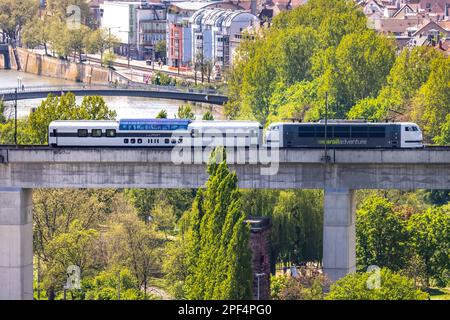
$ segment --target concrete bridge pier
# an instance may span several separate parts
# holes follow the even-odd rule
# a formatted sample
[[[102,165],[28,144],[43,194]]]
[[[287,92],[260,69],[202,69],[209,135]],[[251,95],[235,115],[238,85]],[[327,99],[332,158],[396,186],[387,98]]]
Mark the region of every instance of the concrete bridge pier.
[[[12,188],[0,188],[0,300],[29,300],[33,299],[33,246],[32,211],[32,189]]]
[[[324,194],[324,227],[323,232],[323,264],[324,272],[332,282],[334,282],[349,273],[356,271],[356,249],[355,226],[355,206],[354,191],[347,189],[325,189]]]

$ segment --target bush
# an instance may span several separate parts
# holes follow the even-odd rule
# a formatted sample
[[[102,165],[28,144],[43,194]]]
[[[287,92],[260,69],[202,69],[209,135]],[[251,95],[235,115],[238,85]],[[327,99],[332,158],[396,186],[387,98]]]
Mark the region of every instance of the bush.
[[[327,300],[425,300],[429,298],[428,294],[417,289],[414,285],[413,281],[405,276],[395,273],[385,267],[371,272],[357,273],[350,274],[340,279],[330,287],[330,291],[325,298]]]
[[[293,277],[285,275],[273,276],[271,278],[271,297],[275,300],[321,300],[325,297],[323,293],[328,282],[323,274],[315,273],[308,275],[300,273],[299,277]]]

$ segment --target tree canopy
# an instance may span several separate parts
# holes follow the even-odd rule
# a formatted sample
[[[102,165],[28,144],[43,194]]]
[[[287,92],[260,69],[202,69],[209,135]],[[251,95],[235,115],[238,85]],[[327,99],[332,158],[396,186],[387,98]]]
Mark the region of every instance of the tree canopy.
[[[428,294],[416,289],[412,280],[397,273],[393,272],[386,268],[382,268],[380,271],[375,270],[371,272],[355,273],[349,274],[331,285],[330,292],[326,295],[325,299],[330,300],[424,300],[428,299]]]

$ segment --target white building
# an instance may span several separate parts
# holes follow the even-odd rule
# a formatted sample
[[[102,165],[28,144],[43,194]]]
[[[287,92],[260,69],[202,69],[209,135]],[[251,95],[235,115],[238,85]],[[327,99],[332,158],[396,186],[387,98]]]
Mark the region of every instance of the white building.
[[[197,11],[190,19],[190,23],[192,38],[192,62],[199,58],[203,60],[210,60],[218,67],[222,69],[228,68],[233,62],[233,57],[242,37],[242,32],[250,26],[260,23],[259,19],[251,13],[239,10],[231,10],[216,8],[218,9],[202,9]]]
[[[129,56],[134,59],[151,59],[154,55],[154,50],[155,46],[158,41],[164,41],[166,37],[166,29],[167,7],[165,4],[155,3],[148,3],[144,1],[136,2],[114,1],[106,1],[100,5],[101,19],[101,27],[108,30],[120,40],[120,45],[117,51],[120,55]]]

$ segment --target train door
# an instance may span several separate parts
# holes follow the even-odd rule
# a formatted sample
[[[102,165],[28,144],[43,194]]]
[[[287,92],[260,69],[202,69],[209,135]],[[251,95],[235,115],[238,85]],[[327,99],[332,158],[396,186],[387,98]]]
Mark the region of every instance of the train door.
[[[56,128],[55,127],[52,131],[52,133],[49,140],[49,144],[52,146],[57,146],[58,144],[58,133]]]
[[[391,147],[393,148],[397,148],[401,147],[400,132],[400,126],[396,125],[392,125],[390,126],[389,127],[388,138],[388,142]]]

